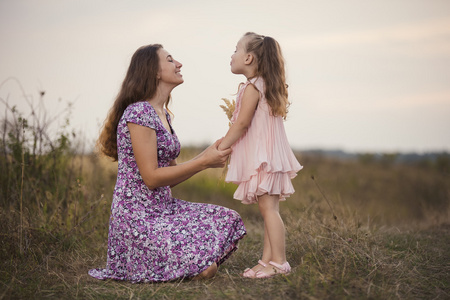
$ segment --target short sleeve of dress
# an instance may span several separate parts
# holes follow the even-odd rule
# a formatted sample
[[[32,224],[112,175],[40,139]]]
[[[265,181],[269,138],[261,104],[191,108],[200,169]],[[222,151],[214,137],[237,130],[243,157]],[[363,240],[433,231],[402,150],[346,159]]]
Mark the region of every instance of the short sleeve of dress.
[[[265,89],[263,79],[259,77],[258,77],[251,80],[250,79],[250,83],[252,83],[254,87],[258,90],[261,95],[263,95],[265,91],[263,90]]]
[[[156,113],[149,103],[142,101],[144,102],[140,102],[134,103],[128,106],[125,110],[123,115],[123,119],[128,123],[128,122],[147,127],[154,129],[158,128],[157,127],[157,117]]]

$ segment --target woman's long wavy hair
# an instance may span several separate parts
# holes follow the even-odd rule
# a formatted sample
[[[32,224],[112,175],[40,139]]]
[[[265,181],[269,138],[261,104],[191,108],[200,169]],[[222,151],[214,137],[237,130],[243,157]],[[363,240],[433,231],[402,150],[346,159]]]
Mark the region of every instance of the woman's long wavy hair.
[[[284,59],[279,45],[277,41],[270,37],[257,34],[253,32],[248,32],[243,36],[248,37],[246,48],[247,53],[253,53],[256,58],[257,66],[256,76],[259,76],[263,78],[265,85],[265,96],[268,103],[272,110],[272,114],[276,116],[280,116],[286,119],[289,105],[287,87],[285,74]]]
[[[151,99],[156,93],[158,84],[157,74],[160,66],[158,52],[163,46],[159,44],[153,44],[144,46],[136,50],[131,59],[130,65],[120,90],[113,105],[110,110],[104,123],[97,141],[97,151],[114,159],[114,161],[118,161],[117,144],[117,126],[127,106],[136,102],[147,100]],[[167,110],[170,100],[170,95],[165,104]]]

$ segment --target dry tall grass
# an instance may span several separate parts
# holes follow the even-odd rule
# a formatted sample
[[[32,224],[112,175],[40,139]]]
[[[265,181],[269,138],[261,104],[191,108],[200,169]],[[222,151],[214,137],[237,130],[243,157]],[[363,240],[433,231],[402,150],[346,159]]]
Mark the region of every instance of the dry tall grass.
[[[312,155],[299,155],[299,160],[305,167],[293,181],[296,193],[280,206],[287,233],[287,257],[293,268],[291,275],[259,280],[245,279],[239,275],[244,268],[254,265],[261,255],[263,230],[261,217],[256,205],[243,205],[231,198],[236,187],[221,180],[222,170],[208,170],[175,187],[173,191],[174,196],[191,201],[212,203],[232,208],[240,213],[249,233],[240,243],[240,249],[221,266],[216,277],[205,281],[180,280],[175,282],[152,284],[132,284],[127,282],[101,281],[91,278],[87,273],[88,269],[104,266],[106,259],[108,223],[117,165],[95,155],[80,155],[73,134],[62,127],[53,140],[45,131],[54,118],[46,118],[46,114],[24,93],[32,112],[29,116],[22,115],[4,99],[0,99],[8,115],[1,121],[0,167],[0,299],[302,299],[412,299],[450,299],[450,188],[449,155],[444,155],[436,161],[425,160],[415,164],[400,164],[395,162],[395,156],[389,155],[377,162],[369,154],[355,160],[341,160]],[[184,148],[179,160],[183,161],[194,156],[201,150],[197,148]],[[45,93],[40,92],[40,101]]]
[[[115,165],[93,156],[75,157],[73,164],[81,173],[70,193],[80,193],[83,199],[68,203],[68,215],[77,215],[78,221],[49,229],[32,225],[42,218],[43,210],[31,211],[25,195],[24,200],[26,245],[24,253],[20,253],[18,243],[19,210],[14,207],[0,208],[2,243],[0,281],[0,299],[20,298],[91,299],[339,299],[355,298],[370,299],[413,298],[444,299],[450,296],[450,275],[449,175],[431,166],[366,164],[356,161],[345,161],[313,156],[298,156],[305,167],[293,181],[297,192],[280,206],[287,231],[287,256],[293,268],[292,274],[263,280],[244,279],[239,274],[245,268],[255,263],[261,255],[263,228],[257,207],[244,205],[231,198],[236,186],[220,182],[221,170],[209,170],[200,174],[174,188],[174,195],[187,200],[220,204],[237,210],[243,218],[249,235],[241,241],[239,250],[220,268],[217,276],[210,280],[198,282],[183,280],[168,283],[148,284],[132,284],[125,282],[94,280],[87,275],[88,268],[104,266],[106,259],[107,227],[112,190],[115,178]],[[185,149],[180,160],[194,156],[198,149]],[[42,196],[48,206],[58,204],[60,200]]]

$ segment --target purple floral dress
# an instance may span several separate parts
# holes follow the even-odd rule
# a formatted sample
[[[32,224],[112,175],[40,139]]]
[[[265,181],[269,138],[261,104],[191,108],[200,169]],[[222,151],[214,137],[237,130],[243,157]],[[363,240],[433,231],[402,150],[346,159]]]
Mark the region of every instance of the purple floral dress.
[[[237,243],[247,233],[242,220],[237,212],[217,205],[189,202],[173,198],[169,185],[151,190],[145,185],[138,169],[133,152],[127,122],[133,123],[155,129],[157,137],[158,167],[167,167],[170,161],[176,158],[180,151],[180,143],[174,131],[168,133],[151,105],[143,100],[128,106],[119,122],[117,132],[118,162],[118,174],[112,202],[108,241],[107,264],[105,269],[93,269],[88,272],[91,276],[100,279],[128,280],[134,282],[157,282],[192,277],[202,272],[215,262],[219,265],[237,248]],[[170,125],[170,117],[166,111],[166,116]]]

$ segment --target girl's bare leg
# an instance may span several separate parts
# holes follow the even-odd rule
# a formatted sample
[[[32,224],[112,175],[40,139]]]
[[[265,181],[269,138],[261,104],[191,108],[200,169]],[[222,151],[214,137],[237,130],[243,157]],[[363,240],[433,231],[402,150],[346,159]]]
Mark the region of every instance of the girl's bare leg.
[[[263,257],[264,258],[265,251],[270,251],[270,261],[280,264],[286,263],[285,242],[285,227],[282,219],[279,213],[279,195],[270,195],[266,194],[259,197],[258,202],[260,211],[263,217],[265,226],[265,237]],[[265,273],[270,274],[275,272],[274,268],[270,265],[261,270]],[[269,247],[266,246],[267,240],[269,241]]]
[[[272,252],[271,247],[270,240],[267,227],[265,223],[264,224],[264,239],[263,254],[261,259],[264,263],[268,264],[272,257]]]
[[[268,233],[267,228],[264,224],[264,239],[263,254],[261,260],[261,261],[267,265],[268,265],[269,261],[271,261],[271,250],[269,237]],[[251,269],[255,272],[256,272],[264,268],[263,265],[262,265],[258,263]]]

